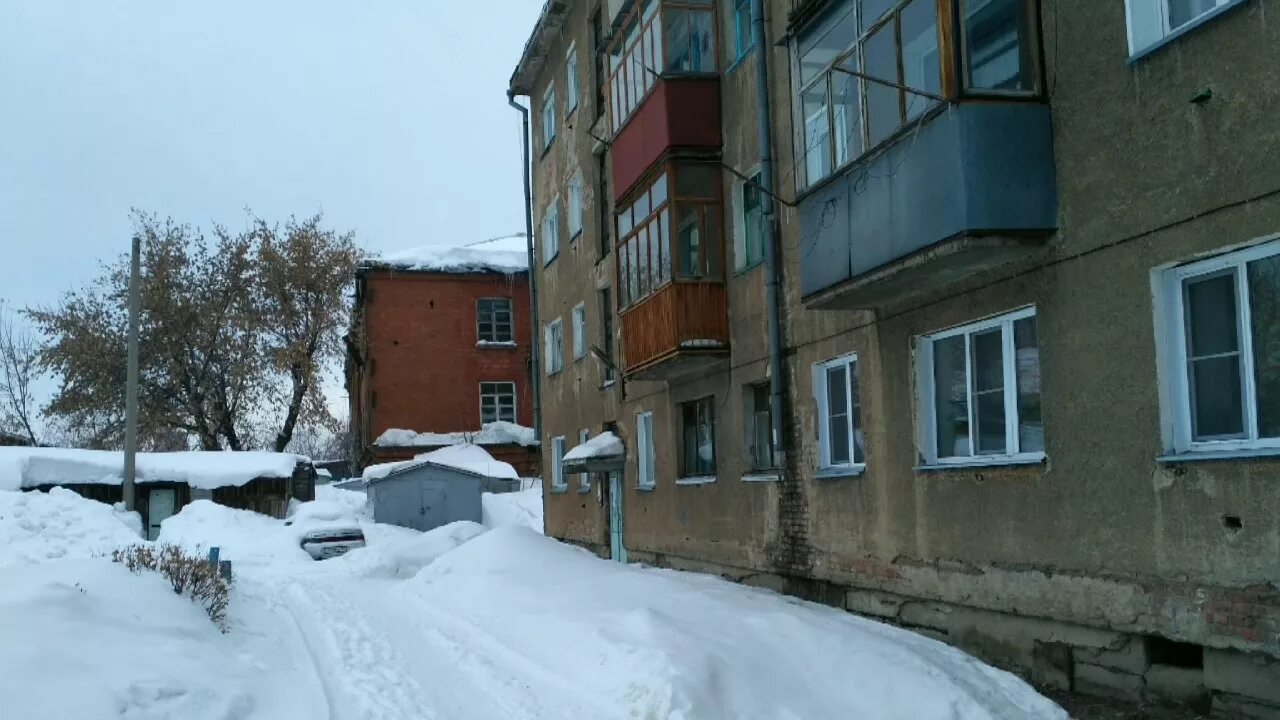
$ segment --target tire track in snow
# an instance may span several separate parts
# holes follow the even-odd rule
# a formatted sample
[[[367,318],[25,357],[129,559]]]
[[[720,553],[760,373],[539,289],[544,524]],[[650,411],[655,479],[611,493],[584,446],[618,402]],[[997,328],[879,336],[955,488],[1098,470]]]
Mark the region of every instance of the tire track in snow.
[[[437,638],[437,645],[452,654],[458,665],[474,678],[505,679],[505,684],[521,697],[516,714],[509,716],[523,720],[559,720],[563,718],[593,718],[599,720],[625,717],[617,708],[592,695],[579,684],[545,668],[537,661],[512,648],[477,624],[458,614],[444,610],[409,592],[397,592],[398,599],[414,605],[421,621],[429,618],[432,622],[422,628]],[[552,704],[546,702],[553,697],[562,701]],[[548,689],[555,689],[555,693],[547,693]]]
[[[311,584],[292,583],[285,590],[289,610],[301,628],[308,648],[319,669],[329,706],[331,720],[420,720],[439,718],[413,675],[414,667],[407,665],[385,638],[375,633],[361,617],[361,609]]]

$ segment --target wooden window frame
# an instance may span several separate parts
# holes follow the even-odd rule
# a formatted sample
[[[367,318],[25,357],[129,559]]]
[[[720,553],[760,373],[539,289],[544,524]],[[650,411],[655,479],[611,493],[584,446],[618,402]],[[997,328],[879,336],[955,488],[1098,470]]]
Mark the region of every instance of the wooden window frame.
[[[480,419],[482,427],[486,422],[484,418],[485,412],[485,400],[487,396],[494,397],[495,411],[495,419],[487,422],[502,421],[501,414],[501,398],[507,394],[500,391],[496,391],[486,394],[485,385],[495,386],[502,385],[510,386],[511,408],[511,418],[508,422],[516,423],[518,418],[518,391],[517,384],[513,381],[480,381],[478,384]]]
[[[993,99],[1015,102],[1044,102],[1045,81],[1043,35],[1039,26],[1040,0],[1024,0],[1030,19],[1027,30],[1035,35],[1032,39],[1034,72],[1037,85],[1034,91],[1004,91],[965,88],[965,55],[961,9],[962,0],[934,0],[939,61],[939,97],[912,117],[907,116],[908,102],[902,60],[901,13],[908,5],[919,0],[895,0],[882,16],[864,30],[860,29],[861,0],[832,3],[792,36],[790,48],[791,73],[794,85],[791,93],[793,145],[796,151],[796,186],[798,191],[808,190],[841,173],[844,169],[879,154],[913,128],[930,120],[946,104],[964,100]],[[871,144],[867,88],[875,82],[865,77],[865,43],[889,23],[894,24],[895,61],[897,76],[885,83],[897,87],[899,124],[881,139]],[[829,10],[844,5],[852,5],[846,21],[858,28],[853,42],[807,82],[802,82],[799,46],[804,33],[816,28]],[[858,130],[859,152],[849,152],[843,162],[837,162],[832,78],[838,75],[848,76],[855,86],[858,100]],[[807,146],[807,119],[804,114],[803,99],[806,91],[820,83],[825,83],[826,138],[824,143],[827,171],[821,178],[810,179],[805,168],[810,150]],[[857,74],[839,68],[851,58],[856,58]]]
[[[723,188],[718,164],[697,160],[668,158],[660,163],[644,177],[638,188],[616,205],[624,210],[613,217],[616,224],[615,269],[622,313],[643,302],[673,282],[723,282],[726,270]],[[702,254],[704,275],[695,277],[681,275],[675,229],[679,208],[697,206],[703,237],[711,223],[715,223],[716,243],[705,247],[710,251]],[[638,283],[645,292],[637,294],[631,286],[629,243],[638,239],[642,231],[648,231],[651,245],[654,232],[658,233],[658,263],[665,263],[664,272],[658,274],[659,282],[651,283],[653,273],[652,266],[646,283]],[[678,194],[680,168],[698,165],[714,169],[713,193],[703,196]],[[650,192],[664,176],[666,184],[666,196],[659,204],[649,206],[649,211],[638,224],[633,217],[625,233],[620,218],[631,212],[639,199]],[[713,255],[717,262],[718,268],[711,269]]]
[[[720,72],[719,50],[721,46],[720,25],[715,3],[673,0],[639,0],[634,5],[607,46],[606,53],[609,57],[607,69],[608,78],[605,96],[609,111],[609,126],[615,134],[626,124],[644,102],[661,77],[672,75],[713,76]],[[667,55],[665,28],[669,26],[668,16],[676,12],[696,12],[709,14],[713,46],[711,50],[711,70],[704,72],[671,72],[666,69]]]
[[[478,342],[497,343],[514,343],[514,310],[511,298],[493,297],[477,298],[477,338]],[[500,302],[506,304],[506,311],[508,318],[505,324],[507,337],[503,339],[499,337],[499,323],[497,319],[498,308],[493,305]],[[485,338],[482,326],[486,323],[486,306],[490,316],[487,322],[492,328],[493,337]]]

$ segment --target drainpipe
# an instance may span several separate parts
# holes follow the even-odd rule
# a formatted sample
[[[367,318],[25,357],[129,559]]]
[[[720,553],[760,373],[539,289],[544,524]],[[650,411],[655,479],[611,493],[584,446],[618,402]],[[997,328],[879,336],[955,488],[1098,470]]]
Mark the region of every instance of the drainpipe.
[[[762,236],[764,248],[764,266],[766,277],[766,297],[769,344],[770,407],[772,420],[771,441],[774,459],[779,468],[783,467],[784,442],[783,437],[784,382],[782,364],[782,345],[780,303],[780,266],[775,229],[773,134],[770,106],[770,91],[767,59],[770,47],[767,43],[764,12],[765,0],[751,0],[752,37],[756,52],[757,119],[759,130],[760,160],[760,178],[762,206]]]
[[[531,330],[531,360],[533,412],[535,435],[541,442],[542,436],[540,338],[540,323],[539,316],[532,214],[529,110],[516,102],[512,93],[508,92],[509,105],[520,112],[522,117],[522,169],[525,215],[527,253],[529,269],[529,279]]]

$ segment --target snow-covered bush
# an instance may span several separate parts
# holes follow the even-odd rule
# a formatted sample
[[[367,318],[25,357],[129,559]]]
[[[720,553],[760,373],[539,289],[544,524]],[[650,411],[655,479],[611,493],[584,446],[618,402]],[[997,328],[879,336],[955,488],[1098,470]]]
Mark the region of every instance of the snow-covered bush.
[[[230,601],[231,579],[221,575],[217,566],[197,554],[187,554],[182,548],[172,545],[162,545],[157,553],[153,546],[134,545],[113,551],[111,557],[113,561],[122,564],[132,572],[139,573],[145,570],[159,573],[168,580],[175,594],[183,595],[204,608],[209,617],[222,632],[227,632],[227,609]]]

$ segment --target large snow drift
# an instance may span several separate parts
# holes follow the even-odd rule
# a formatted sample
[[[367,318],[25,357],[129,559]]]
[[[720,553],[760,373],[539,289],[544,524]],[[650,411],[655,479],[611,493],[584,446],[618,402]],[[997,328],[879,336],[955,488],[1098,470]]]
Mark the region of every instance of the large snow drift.
[[[445,433],[425,432],[416,432],[412,430],[392,428],[385,431],[375,440],[375,445],[383,447],[435,447],[462,444],[489,445],[504,444],[516,444],[528,447],[539,445],[536,433],[532,428],[504,421],[498,421],[484,424],[479,432],[462,431]]]
[[[294,454],[254,451],[191,451],[183,452],[138,453],[136,457],[137,481],[184,482],[195,488],[206,489],[229,486],[241,486],[258,477],[284,478],[292,476],[297,464],[308,459]],[[124,460],[122,452],[58,448],[0,447],[0,490],[13,490],[50,485],[101,484],[119,485],[122,481]]]
[[[526,527],[540,533],[544,531],[543,497],[541,483],[529,489],[507,493],[483,493],[482,498],[482,525],[491,528],[513,525]]]
[[[439,558],[410,581],[426,606],[456,615],[485,630],[485,643],[527,660],[531,674],[554,667],[554,677],[570,679],[583,695],[597,700],[601,718],[641,717],[686,720],[697,718],[757,719],[864,718],[914,720],[977,720],[1066,719],[1066,713],[1013,675],[993,668],[945,644],[845,612],[738,585],[709,576],[615,564],[516,526],[489,531]]]
[[[525,237],[520,235],[460,246],[427,245],[361,260],[361,267],[383,268],[454,273],[482,273],[487,272],[509,274],[529,272],[528,253]]]
[[[35,565],[0,567],[0,695],[3,717],[27,720],[311,720],[328,716],[323,692],[314,673],[307,675],[308,657],[298,635],[259,608],[234,603],[233,632],[221,635],[199,606],[173,592],[165,579],[154,573],[132,574],[120,565],[100,558],[56,561]],[[253,632],[240,631],[236,624],[253,623]]]
[[[0,566],[40,562],[58,558],[85,557],[106,554],[119,547],[140,542],[140,522],[137,513],[118,513],[109,505],[84,499],[70,490],[55,488],[47,493],[0,490]]]

